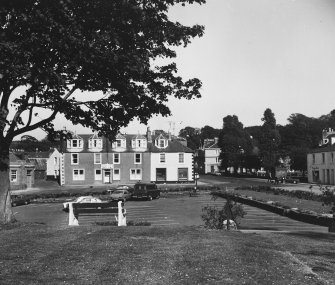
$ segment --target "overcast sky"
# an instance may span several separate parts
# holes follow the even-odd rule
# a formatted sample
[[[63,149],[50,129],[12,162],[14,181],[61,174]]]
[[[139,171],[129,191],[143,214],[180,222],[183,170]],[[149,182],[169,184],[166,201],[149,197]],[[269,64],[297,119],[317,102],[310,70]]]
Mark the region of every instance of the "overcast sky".
[[[266,108],[272,109],[279,124],[285,125],[289,116],[293,113],[300,113],[312,117],[318,117],[335,109],[335,0],[207,0],[207,4],[178,7],[171,10],[171,18],[187,25],[202,24],[206,28],[204,37],[195,39],[186,49],[178,49],[178,56],[176,60],[180,75],[187,79],[196,77],[203,81],[202,98],[190,101],[184,100],[171,100],[168,105],[174,116],[166,118],[155,117],[148,122],[151,129],[169,129],[169,122],[175,122],[175,133],[186,126],[201,127],[208,125],[221,129],[223,116],[237,115],[244,126],[261,125],[261,119]],[[135,123],[123,130],[130,133],[144,132],[147,127]],[[69,129],[74,130],[72,126],[67,124]]]

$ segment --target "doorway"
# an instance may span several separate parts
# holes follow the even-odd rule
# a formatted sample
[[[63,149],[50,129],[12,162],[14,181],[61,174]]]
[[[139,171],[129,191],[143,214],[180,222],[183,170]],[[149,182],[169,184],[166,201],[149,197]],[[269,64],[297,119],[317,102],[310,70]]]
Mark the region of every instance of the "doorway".
[[[103,182],[106,183],[111,183],[112,181],[111,173],[111,169],[104,169],[103,172],[104,170],[104,175]]]

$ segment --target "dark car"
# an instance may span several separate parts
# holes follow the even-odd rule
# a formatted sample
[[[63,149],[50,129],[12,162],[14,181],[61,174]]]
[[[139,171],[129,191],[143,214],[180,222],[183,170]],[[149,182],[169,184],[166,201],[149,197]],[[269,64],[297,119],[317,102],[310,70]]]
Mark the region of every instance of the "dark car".
[[[110,194],[111,194],[116,191],[119,190],[126,190],[132,194],[134,192],[134,188],[128,185],[119,185],[115,188],[109,189],[106,191]]]
[[[132,197],[132,198],[137,199],[135,198],[142,199],[149,199],[147,200],[158,199],[160,196],[160,190],[158,190],[157,185],[154,183],[136,183],[134,186],[134,191]]]
[[[23,195],[12,195],[11,198],[11,203],[12,207],[18,206],[21,205],[26,205],[30,203],[30,198]]]

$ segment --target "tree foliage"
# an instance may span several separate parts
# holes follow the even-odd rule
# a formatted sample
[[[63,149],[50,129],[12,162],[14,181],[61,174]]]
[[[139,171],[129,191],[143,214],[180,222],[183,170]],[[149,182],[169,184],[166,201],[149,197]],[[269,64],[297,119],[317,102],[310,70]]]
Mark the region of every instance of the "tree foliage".
[[[2,214],[9,203],[8,186],[9,145],[15,137],[38,128],[43,128],[51,134],[54,130],[53,122],[57,114],[61,114],[75,125],[79,124],[97,131],[101,134],[113,139],[121,127],[127,126],[132,119],[137,118],[144,124],[153,114],[169,115],[171,110],[165,105],[170,97],[191,99],[200,97],[201,82],[196,78],[185,80],[177,74],[177,67],[173,60],[176,56],[175,46],[187,46],[193,38],[203,35],[204,27],[199,25],[185,26],[168,18],[168,10],[172,5],[194,3],[203,4],[206,0],[94,0],[13,0],[1,2],[0,11],[1,42],[0,47],[0,166],[0,180],[7,183],[0,185],[0,222],[4,219]],[[9,107],[14,110],[14,115],[9,115]],[[91,92],[89,96],[85,96],[84,92]],[[156,61],[163,58],[167,60]]]

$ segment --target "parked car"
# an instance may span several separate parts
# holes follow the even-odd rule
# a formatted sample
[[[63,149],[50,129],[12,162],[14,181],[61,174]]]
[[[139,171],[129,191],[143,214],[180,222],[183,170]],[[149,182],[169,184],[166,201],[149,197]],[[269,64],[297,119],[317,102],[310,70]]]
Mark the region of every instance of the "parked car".
[[[63,203],[63,211],[68,211],[69,209],[69,203],[73,202],[74,203],[103,203],[101,202],[103,201],[98,198],[91,196],[81,196],[72,201],[71,201]]]
[[[131,193],[135,192],[134,191],[134,188],[128,185],[119,185],[115,188],[112,188],[107,190],[108,193],[111,194],[115,191],[118,190],[126,190]]]
[[[132,195],[128,190],[120,189],[119,190],[115,190],[111,195],[111,200],[114,201],[122,201],[124,202],[130,199]]]
[[[299,178],[297,177],[293,177],[287,176],[285,179],[285,183],[291,183],[296,184],[300,182]]]
[[[155,183],[136,183],[134,187],[134,192],[132,196],[134,198],[144,198],[150,200],[154,199],[158,199],[160,196],[160,191]]]
[[[30,203],[31,202],[29,198],[23,195],[12,195],[11,198],[11,203],[12,207],[18,206],[21,205],[26,205]]]

